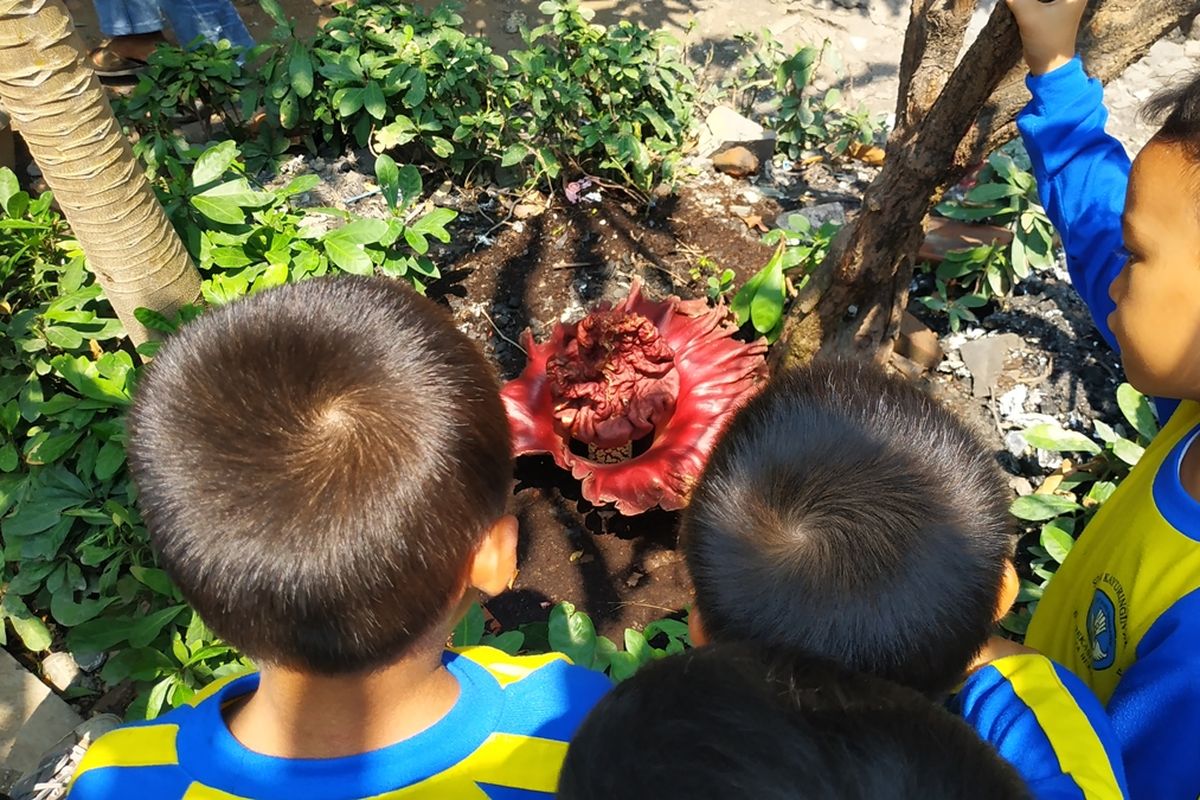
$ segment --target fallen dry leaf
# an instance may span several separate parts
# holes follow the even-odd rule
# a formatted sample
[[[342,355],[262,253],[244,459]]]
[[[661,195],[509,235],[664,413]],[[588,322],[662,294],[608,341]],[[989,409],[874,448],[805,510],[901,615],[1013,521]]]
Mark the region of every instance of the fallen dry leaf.
[[[769,231],[770,229],[764,224],[761,216],[756,214],[752,214],[741,218],[749,229],[757,229],[764,233]]]

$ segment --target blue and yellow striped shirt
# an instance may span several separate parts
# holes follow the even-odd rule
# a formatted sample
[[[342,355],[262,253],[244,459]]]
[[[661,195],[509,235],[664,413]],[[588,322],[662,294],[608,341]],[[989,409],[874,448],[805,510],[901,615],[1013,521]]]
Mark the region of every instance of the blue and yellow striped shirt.
[[[568,742],[585,715],[610,686],[604,675],[573,666],[561,655],[512,657],[492,648],[476,647],[445,655],[445,664],[460,684],[460,697],[449,713],[431,728],[398,744],[354,756],[332,759],[285,759],[260,755],[245,748],[231,735],[221,715],[222,705],[257,688],[258,675],[245,675],[217,685],[159,719],[118,729],[101,738],[89,749],[74,778],[69,800],[301,800],[547,800],[552,797]]]

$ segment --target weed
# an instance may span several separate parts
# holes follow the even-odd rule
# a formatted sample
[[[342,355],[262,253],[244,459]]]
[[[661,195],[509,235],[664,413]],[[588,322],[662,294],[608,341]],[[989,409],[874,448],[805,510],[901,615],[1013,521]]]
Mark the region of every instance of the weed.
[[[1127,431],[1120,431],[1099,420],[1093,421],[1093,436],[1051,424],[1040,424],[1023,432],[1030,446],[1046,451],[1071,454],[1081,459],[1079,463],[1064,460],[1063,466],[1046,480],[1036,493],[1017,498],[1012,505],[1012,514],[1024,524],[1027,534],[1037,536],[1037,543],[1028,546],[1033,581],[1023,580],[1019,601],[1021,605],[1003,621],[1004,627],[1013,633],[1023,634],[1042,591],[1072,548],[1075,539],[1144,453],[1144,449],[1157,433],[1158,425],[1153,409],[1148,400],[1129,384],[1122,384],[1117,391],[1118,404],[1129,427]]]
[[[1034,271],[1051,267],[1055,261],[1053,226],[1039,202],[1035,177],[1017,159],[1024,159],[1019,148],[1010,146],[991,155],[979,174],[976,185],[960,200],[944,201],[935,208],[936,214],[953,219],[1007,226],[1014,233],[1011,245],[1001,246],[996,243],[951,251],[936,269],[924,264],[923,270],[934,273],[936,290],[931,296],[917,298],[928,308],[948,315],[951,329],[957,332],[963,322],[977,322],[973,311],[996,299],[1011,295],[1015,286]]]
[[[788,297],[805,284],[809,275],[825,258],[840,227],[837,223],[827,223],[816,229],[808,219],[798,214],[788,216],[787,229],[777,229],[763,235],[763,243],[776,245],[775,253],[765,266],[745,283],[732,300],[731,308],[739,325],[751,324],[756,332],[765,336],[769,342],[774,342],[782,331]],[[787,275],[792,271],[800,273],[799,280],[793,283]]]

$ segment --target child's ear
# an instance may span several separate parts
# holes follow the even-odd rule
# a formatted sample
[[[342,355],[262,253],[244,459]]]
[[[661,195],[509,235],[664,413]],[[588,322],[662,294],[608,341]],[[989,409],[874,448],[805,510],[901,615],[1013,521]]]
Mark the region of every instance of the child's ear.
[[[706,645],[709,641],[707,633],[704,628],[703,621],[699,609],[693,604],[688,615],[688,630],[691,643],[693,647],[700,647]]]
[[[1020,579],[1012,560],[1006,560],[1005,568],[997,601],[995,622],[998,622],[1009,613],[1016,601],[1020,590]]]
[[[469,574],[469,584],[488,598],[497,595],[508,589],[516,573],[518,534],[519,527],[517,517],[510,515],[505,515],[498,519],[489,529],[482,539],[473,559]]]

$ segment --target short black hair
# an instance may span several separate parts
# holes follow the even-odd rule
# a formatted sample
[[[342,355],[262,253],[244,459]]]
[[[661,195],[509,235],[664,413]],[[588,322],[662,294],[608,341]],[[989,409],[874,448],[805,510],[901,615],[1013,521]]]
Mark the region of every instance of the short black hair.
[[[559,800],[725,800],[733,797],[760,800],[1019,800],[1030,796],[1018,774],[964,722],[918,693],[877,678],[851,673],[819,659],[766,653],[743,645],[714,645],[655,662],[613,690],[592,710],[570,745],[559,780]]]
[[[932,694],[951,690],[991,634],[1007,564],[1015,548],[1007,510],[1008,496],[994,459],[967,426],[922,390],[873,366],[829,361],[781,374],[735,416],[715,447],[683,517],[682,541],[706,631],[713,640],[743,639],[830,658],[850,668],[870,672]]]
[[[1150,99],[1142,108],[1142,118],[1153,123],[1162,123],[1153,141],[1181,146],[1193,160],[1200,160],[1200,71],[1185,80],[1163,89]]]
[[[496,377],[478,349],[439,306],[397,281],[379,278],[317,278],[266,291],[206,313],[168,339],[141,379],[129,419],[129,460],[147,528],[162,565],[206,623],[219,635],[256,660],[313,672],[345,674],[391,662],[447,616],[464,587],[470,558],[488,527],[503,515],[511,485],[512,444]]]

